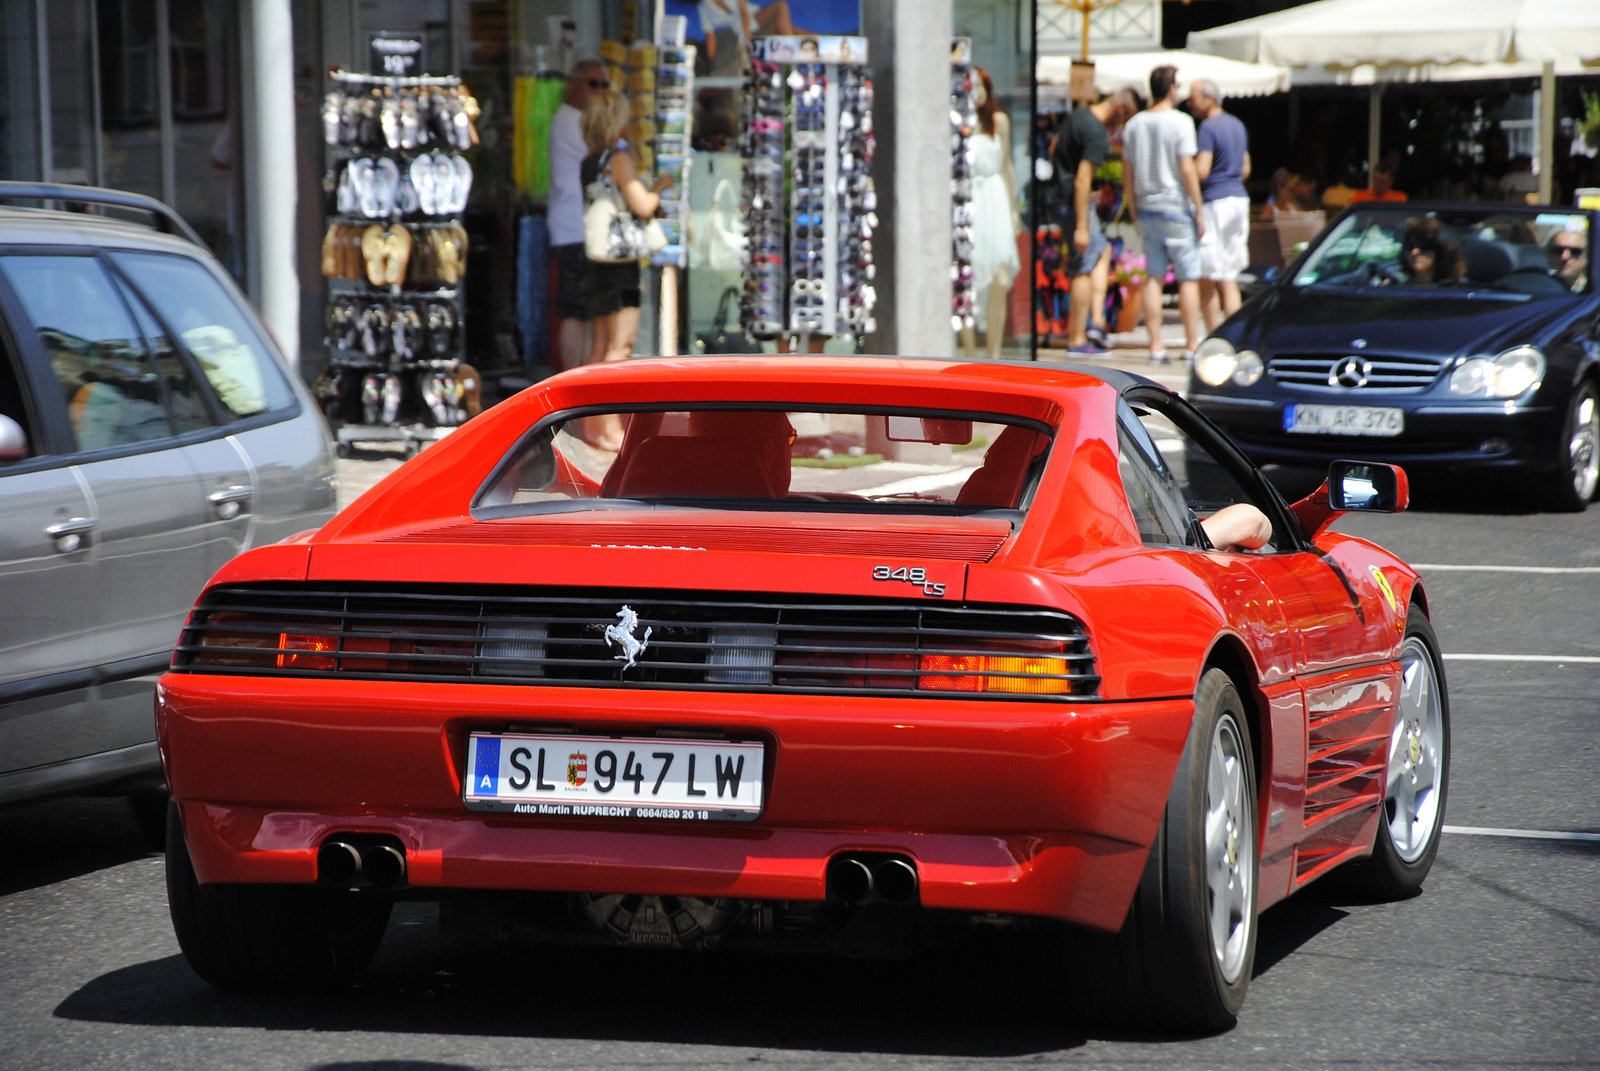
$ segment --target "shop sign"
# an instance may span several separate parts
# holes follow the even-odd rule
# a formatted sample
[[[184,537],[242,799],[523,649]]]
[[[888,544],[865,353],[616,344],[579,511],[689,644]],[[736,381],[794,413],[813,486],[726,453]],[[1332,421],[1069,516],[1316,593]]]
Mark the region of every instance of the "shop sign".
[[[422,73],[423,42],[415,37],[378,34],[369,39],[370,72],[391,76],[416,76]]]

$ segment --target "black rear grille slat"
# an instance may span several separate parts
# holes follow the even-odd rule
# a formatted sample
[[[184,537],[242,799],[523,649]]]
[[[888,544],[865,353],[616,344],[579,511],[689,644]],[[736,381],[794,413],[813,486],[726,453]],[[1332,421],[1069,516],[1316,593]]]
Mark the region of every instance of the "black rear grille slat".
[[[1100,678],[1084,627],[1071,615],[1037,608],[932,606],[881,599],[808,601],[802,597],[708,598],[703,593],[522,590],[436,586],[398,592],[288,584],[214,589],[192,615],[173,660],[176,671],[297,677],[558,686],[656,688],[807,694],[1071,700],[1095,699]],[[648,644],[629,668],[603,634],[625,604],[639,613],[638,639],[650,628]],[[977,690],[954,683],[956,678],[980,678],[997,688],[1012,680],[1066,688],[1062,694]],[[1050,659],[1064,672],[1039,674],[990,666],[994,659]],[[298,647],[280,646],[279,634],[310,637]],[[933,658],[987,660],[951,668]]]

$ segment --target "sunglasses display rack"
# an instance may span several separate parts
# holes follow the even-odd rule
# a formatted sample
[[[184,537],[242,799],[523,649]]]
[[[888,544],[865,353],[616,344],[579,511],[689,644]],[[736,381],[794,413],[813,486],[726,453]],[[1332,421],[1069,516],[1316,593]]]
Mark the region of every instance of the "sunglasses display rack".
[[[464,363],[463,283],[468,238],[461,221],[473,180],[472,168],[462,154],[477,144],[477,103],[456,77],[397,77],[335,72],[321,112],[330,165],[326,179],[328,223],[322,250],[322,270],[329,287],[325,316],[330,367],[314,388],[344,450],[353,442],[380,439],[427,440],[467,419],[468,397],[476,394],[475,373]]]
[[[955,38],[952,43],[951,92],[950,106],[952,161],[952,329],[958,332],[975,326],[974,305],[975,299],[971,218],[971,138],[978,122],[973,86],[974,76],[970,58],[970,38]]]
[[[822,38],[830,47],[819,52],[815,38],[753,38],[746,101],[742,203],[749,240],[741,318],[747,333],[755,338],[841,336],[853,339],[876,329],[872,232],[878,221],[870,166],[876,140],[872,132],[872,87],[863,38]],[[852,62],[829,61],[847,56]]]

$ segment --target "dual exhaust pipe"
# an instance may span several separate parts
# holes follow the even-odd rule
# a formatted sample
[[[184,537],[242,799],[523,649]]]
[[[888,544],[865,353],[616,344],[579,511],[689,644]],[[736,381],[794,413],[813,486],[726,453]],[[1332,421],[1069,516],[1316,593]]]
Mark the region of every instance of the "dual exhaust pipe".
[[[837,856],[829,863],[826,872],[826,890],[828,898],[848,904],[858,904],[876,901],[901,906],[916,904],[919,900],[919,877],[914,863],[904,856],[870,853],[850,853]]]
[[[317,879],[325,885],[350,886],[364,883],[377,888],[391,888],[403,883],[406,875],[406,857],[403,850],[387,843],[374,843],[362,848],[343,840],[329,840],[320,847],[317,854]]]

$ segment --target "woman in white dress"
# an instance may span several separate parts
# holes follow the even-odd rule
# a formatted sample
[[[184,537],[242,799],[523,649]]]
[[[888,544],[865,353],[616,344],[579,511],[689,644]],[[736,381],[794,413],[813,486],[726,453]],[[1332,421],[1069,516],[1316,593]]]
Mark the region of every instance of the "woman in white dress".
[[[1015,237],[1021,230],[1020,214],[1016,210],[1015,180],[1011,157],[1009,117],[997,109],[990,75],[980,67],[974,67],[974,100],[980,125],[969,140],[972,154],[971,191],[972,264],[974,288],[974,311],[978,326],[984,330],[988,357],[998,359],[1003,340],[1008,292],[1020,269]],[[973,328],[963,328],[959,334],[967,358],[975,357],[976,346]]]

